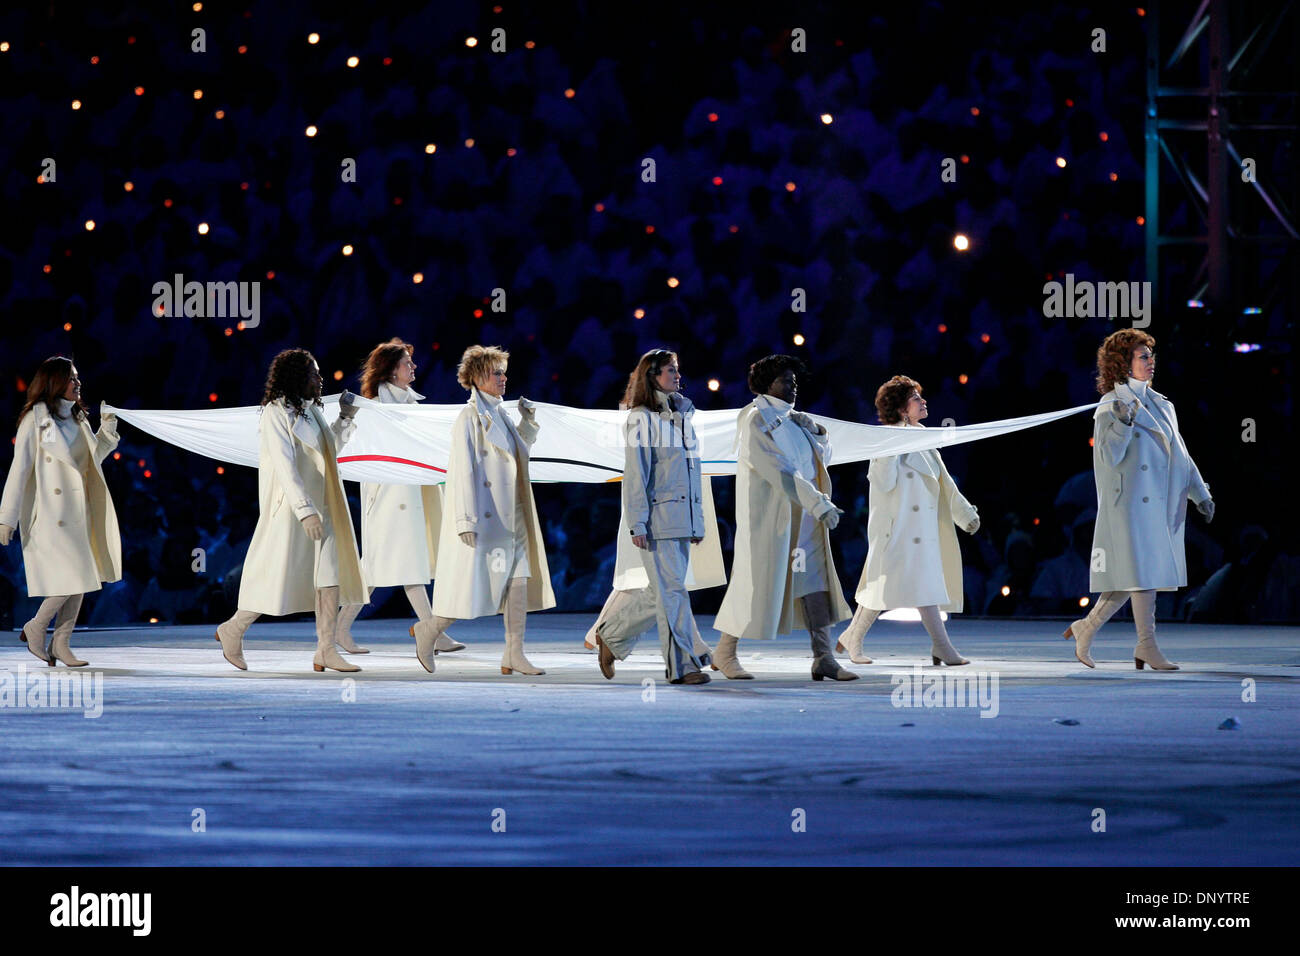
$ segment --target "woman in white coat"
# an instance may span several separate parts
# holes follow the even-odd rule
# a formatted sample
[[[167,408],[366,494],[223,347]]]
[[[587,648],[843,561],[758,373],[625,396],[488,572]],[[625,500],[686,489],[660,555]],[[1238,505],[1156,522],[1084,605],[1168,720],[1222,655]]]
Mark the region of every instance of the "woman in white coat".
[[[1133,657],[1137,669],[1178,670],[1162,653],[1155,641],[1155,593],[1187,586],[1184,538],[1188,500],[1195,504],[1208,523],[1214,515],[1214,502],[1180,435],[1173,403],[1151,387],[1155,366],[1153,336],[1131,327],[1109,335],[1097,353],[1097,387],[1102,397],[1094,418],[1093,458],[1097,500],[1089,589],[1100,593],[1089,614],[1066,629],[1063,636],[1074,639],[1076,658],[1088,667],[1096,667],[1090,653],[1091,642],[1102,625],[1130,599],[1138,638]]]
[[[952,666],[968,664],[951,643],[940,612],[960,612],[964,605],[961,555],[954,526],[974,535],[980,524],[976,509],[962,496],[936,449],[873,459],[869,469],[868,554],[856,593],[857,608],[848,629],[842,634],[836,650],[848,650],[854,663],[872,663],[862,651],[862,639],[882,611],[905,607],[916,608],[932,641],[931,659]],[[882,425],[919,428],[928,411],[920,383],[900,374],[880,386],[874,402]]]
[[[530,482],[529,451],[538,434],[535,407],[524,398],[519,399],[520,422],[516,427],[502,406],[507,380],[508,353],[498,348],[475,345],[465,350],[457,370],[458,381],[471,396],[453,424],[437,562],[439,571],[433,587],[434,627],[416,631],[418,656],[431,663],[434,642],[453,621],[503,613],[507,644],[500,665],[503,674],[537,675],[546,673],[529,662],[523,649],[527,612],[555,607],[544,545]]]
[[[653,599],[667,680],[675,684],[702,684],[710,681],[702,667],[707,666],[695,649],[695,626],[686,582],[690,544],[702,542],[705,535],[699,445],[691,422],[695,406],[680,392],[681,376],[676,354],[658,348],[643,355],[630,376],[623,403],[629,410],[625,428],[625,465],[622,486],[623,516],[631,543],[637,548],[648,582],[645,597]],[[640,635],[629,628],[611,628],[608,635],[602,630],[597,636],[600,670],[607,679],[614,676],[614,661],[627,659]]]
[[[737,426],[736,537],[731,580],[713,626],[722,633],[713,665],[731,679],[752,679],[736,660],[737,638],[770,640],[799,626],[809,629],[813,653],[812,680],[855,680],[859,675],[840,667],[832,652],[830,626],[852,616],[840,586],[829,543],[829,531],[837,525],[841,512],[830,499],[831,484],[827,468],[831,452],[827,429],[793,407],[797,396],[797,374],[807,372],[802,362],[791,355],[772,355],[755,362],[749,369],[748,384],[756,399],[740,413]]]
[[[362,483],[361,549],[363,574],[369,588],[401,586],[418,620],[409,630],[412,637],[435,626],[427,588],[435,573],[443,496],[442,485],[413,485]],[[412,386],[417,366],[413,359],[413,346],[397,338],[376,346],[367,358],[362,371],[361,395],[384,404],[414,404],[424,399]],[[368,649],[356,646],[350,628],[364,605],[351,603],[341,610],[335,642],[347,653],[368,653]],[[431,654],[417,657],[428,672],[434,672],[433,654],[462,650],[465,646],[444,633],[435,640]]]
[[[58,355],[44,360],[33,377],[19,418],[13,460],[0,501],[0,544],[9,545],[16,530],[20,529],[28,594],[45,598],[34,617],[22,629],[29,651],[52,667],[58,660],[71,667],[87,665],[70,651],[70,639],[85,594],[121,579],[121,540],[114,506],[101,468],[102,461],[117,445],[116,416],[102,413],[99,433],[92,432],[81,397],[81,381],[72,360]],[[47,651],[45,631],[53,620],[57,622]]]
[[[243,567],[236,613],[215,631],[226,659],[238,669],[248,670],[242,651],[243,635],[261,614],[282,615],[314,610],[317,638],[313,670],[360,671],[340,656],[335,640],[340,603],[363,603],[367,594],[349,510],[337,464],[337,454],[355,429],[353,396],[345,391],[340,400],[338,418],[327,424],[320,401],[322,380],[315,358],[305,349],[290,349],[275,355],[268,374],[259,425],[259,516]]]

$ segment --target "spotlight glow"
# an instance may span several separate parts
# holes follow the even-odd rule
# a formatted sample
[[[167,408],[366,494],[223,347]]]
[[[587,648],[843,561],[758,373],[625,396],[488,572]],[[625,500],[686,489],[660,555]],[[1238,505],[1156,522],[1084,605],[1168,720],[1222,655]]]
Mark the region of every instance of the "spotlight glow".
[[[709,379],[707,385],[708,389],[715,392],[719,390],[720,386],[720,381],[716,379]]]
[[[88,220],[84,223],[86,231],[92,231],[96,228],[96,224],[94,220]]]
[[[356,56],[351,56],[347,59],[346,63],[349,68],[356,68],[359,64],[359,58]]]
[[[353,251],[353,246],[349,244],[345,244],[342,248],[341,252],[343,256],[348,256],[352,255]]]
[[[805,344],[805,337],[801,333],[797,333],[792,337],[793,344],[797,346],[801,346]]]
[[[833,115],[828,113],[824,113],[820,115],[821,122],[825,125],[831,125],[833,121]]]
[[[1055,161],[1058,168],[1065,168],[1067,164],[1066,158],[1058,156]]]
[[[437,148],[435,143],[428,143],[425,147],[425,153],[431,155],[436,153]]]
[[[316,136],[318,131],[317,127],[314,125],[309,125],[305,130],[305,135],[310,138]]]
[[[209,230],[209,226],[207,222],[202,222],[198,224],[197,230],[200,235],[204,235],[208,234]]]
[[[964,234],[959,233],[954,236],[953,241],[954,248],[960,251],[968,251],[970,244],[969,238]]]
[[[313,32],[308,35],[307,42],[310,44],[314,45],[318,43],[320,39],[320,34]]]

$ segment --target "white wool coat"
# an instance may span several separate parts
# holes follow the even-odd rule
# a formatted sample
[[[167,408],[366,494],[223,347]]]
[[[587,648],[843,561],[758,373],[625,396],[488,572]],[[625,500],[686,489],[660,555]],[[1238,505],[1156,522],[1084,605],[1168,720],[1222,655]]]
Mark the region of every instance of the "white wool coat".
[[[738,451],[736,483],[736,537],[731,580],[713,626],[722,633],[744,638],[772,639],[795,628],[806,628],[801,602],[794,600],[796,565],[792,558],[804,513],[822,515],[834,507],[830,497],[832,488],[827,468],[832,451],[825,427],[816,435],[790,419],[791,406],[760,395],[739,414],[737,429]],[[819,521],[813,533],[821,537],[820,545],[802,559],[825,561],[821,570],[829,592],[833,623],[853,616],[839,584],[829,542],[829,529]],[[817,474],[808,477],[798,473],[799,442],[811,445]]]
[[[437,615],[455,619],[468,619],[501,613],[515,550],[515,521],[522,520],[528,537],[527,611],[537,611],[555,606],[543,540],[530,483],[528,450],[537,437],[538,424],[524,416],[516,427],[500,403],[492,405],[476,388],[453,424],[437,560],[438,573],[433,588],[433,608]],[[463,532],[476,532],[476,545],[471,548],[458,536]]]
[[[962,496],[936,449],[874,459],[869,468],[868,554],[856,593],[857,603],[865,608],[879,610],[936,605],[942,610],[957,613],[964,607],[962,563],[955,525],[964,529],[977,515],[976,509]]]
[[[1173,405],[1166,397],[1146,386],[1134,424],[1126,427],[1115,415],[1113,401],[1128,403],[1140,398],[1133,388],[1122,383],[1102,397],[1094,418],[1093,461],[1097,495],[1097,508],[1090,573],[1090,589],[1095,592],[1182,588],[1187,584],[1184,538],[1188,501],[1198,504],[1212,497],[1180,435]]]
[[[0,523],[19,529],[29,597],[79,594],[99,590],[102,583],[121,579],[121,539],[114,506],[100,464],[119,444],[114,422],[102,423],[97,435],[83,417],[76,440],[87,443],[89,463],[83,473],[75,465],[72,450],[46,405],[35,405],[20,421],[14,445],[14,457],[0,500]]]
[[[259,516],[241,574],[238,608],[263,614],[280,615],[314,610],[316,588],[338,585],[340,604],[365,604],[368,592],[361,567],[348,505],[337,467],[337,454],[356,428],[355,422],[339,416],[331,426],[317,406],[308,404],[306,410],[316,427],[294,413],[282,398],[263,406],[259,424]],[[300,519],[312,514],[320,515],[325,533],[322,541],[312,541],[305,533]]]
[[[369,588],[428,584],[434,578],[443,503],[443,487],[439,485],[416,485],[361,483],[361,528],[363,573]],[[424,397],[412,389],[400,389],[383,382],[378,389],[377,401],[386,404],[415,404]]]

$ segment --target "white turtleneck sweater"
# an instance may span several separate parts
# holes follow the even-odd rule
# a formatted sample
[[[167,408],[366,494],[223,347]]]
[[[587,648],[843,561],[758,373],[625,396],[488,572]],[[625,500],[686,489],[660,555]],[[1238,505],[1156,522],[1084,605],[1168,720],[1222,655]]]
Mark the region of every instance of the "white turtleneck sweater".
[[[1148,395],[1149,382],[1143,381],[1130,376],[1127,383],[1130,389],[1151,418],[1164,434],[1167,440],[1172,441],[1174,436],[1172,423],[1166,420],[1164,415],[1158,411],[1154,403]]]
[[[69,448],[78,471],[84,472],[90,463],[90,450],[87,445],[80,424],[72,417],[73,401],[59,398],[59,411],[62,417],[56,418],[56,424]]]

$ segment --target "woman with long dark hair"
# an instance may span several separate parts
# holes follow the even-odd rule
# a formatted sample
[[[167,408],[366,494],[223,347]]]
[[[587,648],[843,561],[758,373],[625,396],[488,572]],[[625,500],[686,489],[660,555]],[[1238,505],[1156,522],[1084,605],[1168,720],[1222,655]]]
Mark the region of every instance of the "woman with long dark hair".
[[[91,429],[81,397],[81,379],[71,359],[57,355],[43,361],[32,379],[19,417],[13,460],[0,501],[0,544],[9,545],[15,530],[20,529],[29,597],[45,597],[36,614],[23,628],[23,638],[33,654],[53,667],[56,660],[73,667],[87,664],[70,653],[70,639],[85,594],[121,578],[121,541],[115,510],[100,464],[117,445],[116,416],[102,413],[99,433]],[[57,619],[48,651],[46,645],[46,628]]]
[[[710,681],[695,647],[696,629],[686,583],[690,544],[700,542],[705,535],[699,448],[691,420],[696,409],[681,392],[681,375],[676,354],[660,348],[644,354],[629,377],[623,403],[629,409],[625,427],[625,465],[622,486],[623,516],[648,578],[647,598],[653,600],[667,678],[673,684],[701,684]],[[639,636],[621,628],[617,636],[597,631],[600,670],[609,679],[614,675],[614,661],[627,659]]]
[[[1097,352],[1097,389],[1102,398],[1094,416],[1093,460],[1097,500],[1089,589],[1100,593],[1089,614],[1066,629],[1063,636],[1074,639],[1077,660],[1089,667],[1095,667],[1089,648],[1098,629],[1130,600],[1138,638],[1133,657],[1137,669],[1175,670],[1179,667],[1164,656],[1155,640],[1155,593],[1187,586],[1184,538],[1188,500],[1193,503],[1208,522],[1214,515],[1214,502],[1181,436],[1173,404],[1150,386],[1155,372],[1154,337],[1131,327],[1108,335]]]
[[[357,407],[350,392],[342,393],[338,418],[327,424],[321,399],[322,380],[316,359],[305,349],[289,349],[276,354],[268,372],[259,426],[259,517],[243,567],[236,613],[217,628],[216,636],[229,663],[246,671],[241,642],[250,624],[263,614],[282,615],[315,610],[317,641],[313,670],[360,671],[340,656],[334,639],[340,603],[364,603],[366,590],[346,499],[337,466],[338,450],[348,441],[356,426],[353,420]]]
[[[443,503],[443,486],[362,483],[361,547],[363,572],[369,588],[401,586],[418,620],[408,631],[418,639],[417,649],[431,642],[418,636],[436,627],[427,588],[434,575]],[[384,404],[415,404],[425,398],[412,387],[417,367],[413,357],[414,346],[396,337],[373,348],[362,370],[361,395]],[[342,608],[336,635],[337,644],[347,653],[368,653],[368,649],[357,647],[351,636],[351,625],[364,605],[352,604]],[[432,652],[417,653],[417,658],[429,673],[434,671],[432,654],[462,650],[466,646],[441,633],[432,643]]]

